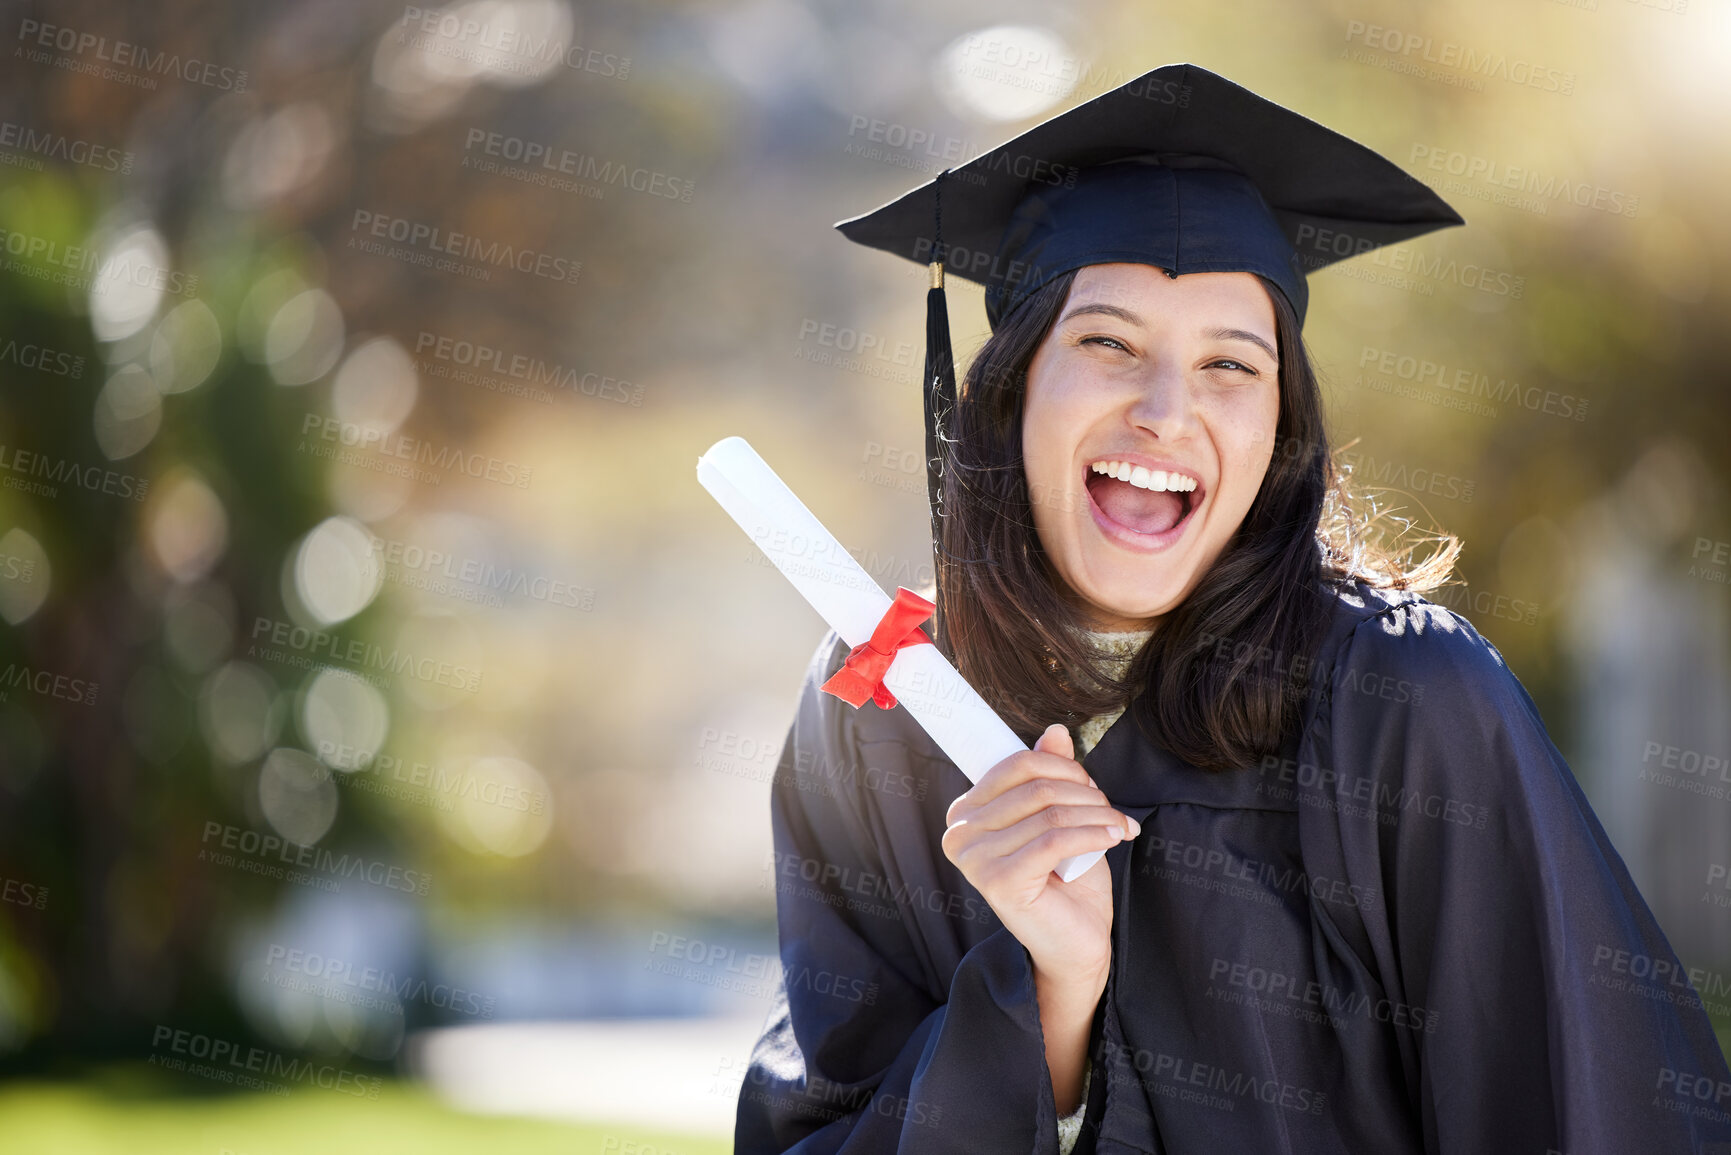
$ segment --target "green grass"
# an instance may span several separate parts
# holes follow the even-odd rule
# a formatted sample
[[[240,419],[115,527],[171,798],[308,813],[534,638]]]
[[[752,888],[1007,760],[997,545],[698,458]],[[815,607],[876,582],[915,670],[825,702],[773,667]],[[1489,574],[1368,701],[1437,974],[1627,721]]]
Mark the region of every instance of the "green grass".
[[[184,1084],[170,1082],[151,1070],[117,1069],[77,1082],[13,1082],[0,1087],[0,1147],[10,1155],[86,1155],[93,1152],[126,1155],[388,1155],[392,1153],[490,1155],[723,1155],[732,1148],[729,1140],[654,1133],[630,1126],[601,1123],[588,1125],[468,1115],[451,1110],[415,1084],[387,1083],[374,1101],[314,1088],[296,1088],[287,1096],[248,1093],[188,1095]]]

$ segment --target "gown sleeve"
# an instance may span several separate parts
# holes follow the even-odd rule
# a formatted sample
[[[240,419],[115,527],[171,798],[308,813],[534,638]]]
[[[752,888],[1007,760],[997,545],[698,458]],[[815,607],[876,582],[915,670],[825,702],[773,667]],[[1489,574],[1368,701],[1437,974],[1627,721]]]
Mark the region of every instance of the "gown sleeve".
[[[832,630],[814,656],[772,786],[771,817],[782,974],[768,1020],[747,1065],[736,1112],[735,1151],[741,1155],[899,1152],[1057,1155],[1057,1124],[1029,954],[972,890],[962,903],[956,877],[938,876],[929,855],[943,855],[923,816],[901,808],[892,792],[864,788],[868,772],[817,774],[813,768],[861,767],[854,708],[818,688],[847,654]],[[828,789],[800,789],[820,777]],[[949,801],[933,799],[940,817]],[[887,852],[901,840],[908,853]]]
[[[1427,1153],[1454,1155],[1513,1152],[1595,1155],[1731,1153],[1731,1071],[1681,965],[1546,729],[1532,699],[1495,650],[1463,617],[1421,599],[1364,620],[1351,631],[1329,674],[1308,804],[1319,807],[1349,879],[1382,889],[1384,902],[1365,910],[1357,942],[1401,1017],[1404,1085]],[[1672,975],[1668,991],[1627,980],[1631,958],[1637,973]]]

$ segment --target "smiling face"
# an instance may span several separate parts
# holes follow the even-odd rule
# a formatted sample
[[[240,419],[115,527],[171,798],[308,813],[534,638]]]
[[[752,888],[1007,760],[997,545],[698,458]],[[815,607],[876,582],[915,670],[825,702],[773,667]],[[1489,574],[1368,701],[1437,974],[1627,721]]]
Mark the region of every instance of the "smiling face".
[[[1275,313],[1259,278],[1245,272],[1185,274],[1174,279],[1150,264],[1112,263],[1080,268],[1058,318],[1029,365],[1022,428],[1025,468],[1035,526],[1046,554],[1097,629],[1144,629],[1185,600],[1224,549],[1256,498],[1271,459],[1280,406]]]

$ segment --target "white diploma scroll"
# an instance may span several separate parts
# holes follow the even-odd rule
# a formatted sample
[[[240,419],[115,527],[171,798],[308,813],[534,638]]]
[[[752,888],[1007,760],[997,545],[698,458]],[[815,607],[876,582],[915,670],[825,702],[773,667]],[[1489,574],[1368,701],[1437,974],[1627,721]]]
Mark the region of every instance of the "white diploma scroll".
[[[772,562],[851,648],[866,642],[893,601],[743,438],[731,436],[714,443],[697,461],[697,478]],[[884,678],[884,685],[971,782],[978,782],[990,768],[1011,754],[1029,749],[932,644],[922,644],[899,649]],[[1060,861],[1056,872],[1066,881],[1075,880],[1105,853],[1093,851]],[[859,709],[878,709],[870,702]]]

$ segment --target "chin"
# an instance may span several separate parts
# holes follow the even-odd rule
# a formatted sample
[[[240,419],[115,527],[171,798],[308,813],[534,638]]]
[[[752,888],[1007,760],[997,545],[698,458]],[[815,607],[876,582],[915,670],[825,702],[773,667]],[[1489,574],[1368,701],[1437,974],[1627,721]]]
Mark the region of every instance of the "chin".
[[[1109,582],[1099,583],[1084,594],[1092,605],[1120,619],[1141,621],[1167,614],[1179,604],[1185,591],[1182,585],[1168,580],[1150,581],[1144,576],[1128,574]]]

